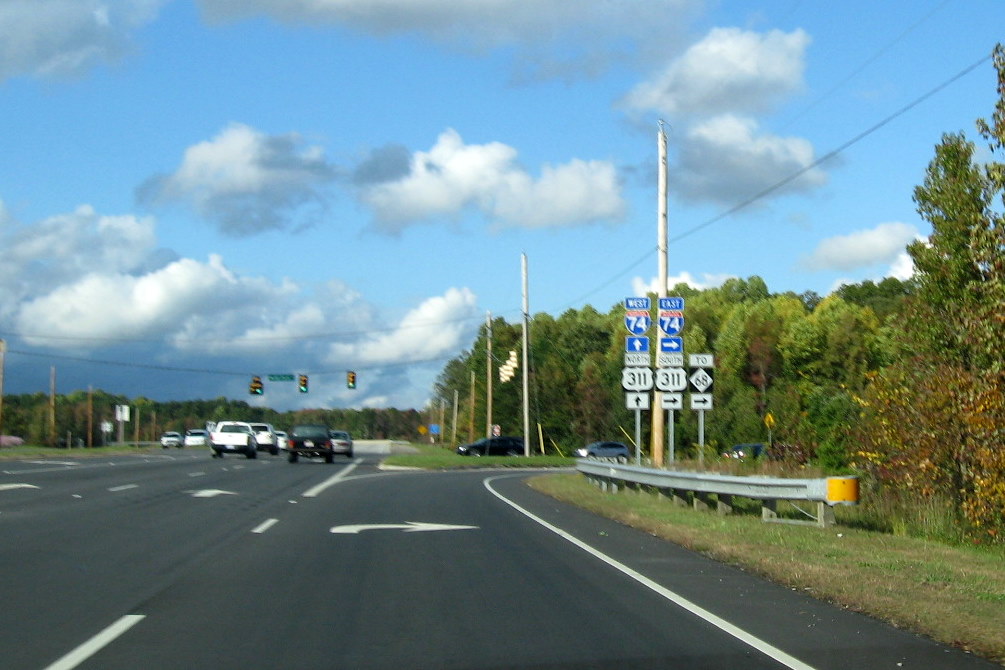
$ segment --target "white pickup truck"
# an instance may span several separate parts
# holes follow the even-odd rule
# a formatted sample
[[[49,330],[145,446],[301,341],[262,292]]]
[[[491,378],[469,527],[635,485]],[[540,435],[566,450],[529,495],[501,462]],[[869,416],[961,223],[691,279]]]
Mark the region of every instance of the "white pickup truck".
[[[209,444],[214,458],[222,458],[225,453],[242,453],[249,459],[256,458],[258,447],[254,428],[248,422],[228,421],[222,421],[217,423],[209,435]]]

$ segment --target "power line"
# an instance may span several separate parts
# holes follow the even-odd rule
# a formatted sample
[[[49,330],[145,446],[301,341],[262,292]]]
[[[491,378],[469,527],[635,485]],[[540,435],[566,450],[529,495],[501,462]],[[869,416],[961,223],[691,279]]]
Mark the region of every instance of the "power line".
[[[993,54],[988,54],[931,89],[883,119],[797,171],[722,212],[670,238],[667,242],[677,242],[713,225],[746,208],[797,179],[804,174],[826,162],[943,90],[993,58]],[[604,282],[568,305],[575,304],[596,293],[635,268],[657,251],[655,244],[652,249]]]

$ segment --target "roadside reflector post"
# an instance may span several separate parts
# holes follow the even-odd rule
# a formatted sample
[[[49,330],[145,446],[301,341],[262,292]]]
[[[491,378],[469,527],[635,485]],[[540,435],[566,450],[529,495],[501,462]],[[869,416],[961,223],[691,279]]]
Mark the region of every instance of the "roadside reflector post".
[[[857,505],[859,501],[859,481],[858,477],[852,476],[841,476],[837,477],[828,477],[826,488],[826,502],[830,505]]]

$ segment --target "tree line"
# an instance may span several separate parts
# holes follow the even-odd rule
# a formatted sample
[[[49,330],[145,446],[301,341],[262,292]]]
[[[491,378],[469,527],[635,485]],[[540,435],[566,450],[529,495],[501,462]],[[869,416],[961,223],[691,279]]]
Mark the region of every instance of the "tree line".
[[[204,428],[207,422],[230,420],[271,423],[277,430],[286,430],[299,423],[321,423],[350,432],[356,439],[399,439],[412,441],[420,438],[425,421],[419,411],[390,408],[338,409],[310,409],[282,412],[223,397],[211,400],[156,401],[143,397],[131,398],[96,390],[92,392],[80,391],[52,396],[42,393],[4,396],[3,409],[3,433],[23,438],[29,444],[57,446],[101,446],[118,440],[115,406],[126,405],[130,407],[130,420],[124,427],[124,441],[150,442],[158,440],[162,432],[173,431],[184,433],[187,429]],[[113,424],[111,433],[102,433],[102,423]]]
[[[920,216],[932,226],[931,236],[906,247],[916,270],[909,282],[895,279],[846,285],[824,298],[814,294],[771,293],[762,278],[732,279],[717,288],[698,290],[679,284],[671,293],[685,298],[684,351],[715,354],[714,410],[706,418],[706,443],[717,452],[739,443],[768,442],[767,414],[774,419],[770,456],[797,464],[813,463],[831,472],[857,472],[871,491],[896,504],[913,508],[916,518],[948,513],[952,525],[978,541],[1003,542],[1005,533],[1005,187],[1005,49],[999,44],[993,52],[998,98],[991,118],[975,122],[985,151],[962,133],[945,133],[913,197]],[[623,307],[616,305],[602,313],[589,306],[559,315],[536,314],[530,322],[530,409],[546,450],[566,452],[596,439],[627,440],[634,430],[634,416],[626,407],[620,380],[624,349]],[[487,334],[492,331],[494,353],[520,349],[520,327],[498,319],[485,326],[471,349],[447,364],[436,382],[434,402],[449,403],[457,393],[460,416],[468,415],[469,430],[486,415]],[[509,433],[521,430],[520,393],[517,382],[494,383],[493,422]],[[693,456],[698,443],[695,412],[677,412],[674,426],[679,455]]]

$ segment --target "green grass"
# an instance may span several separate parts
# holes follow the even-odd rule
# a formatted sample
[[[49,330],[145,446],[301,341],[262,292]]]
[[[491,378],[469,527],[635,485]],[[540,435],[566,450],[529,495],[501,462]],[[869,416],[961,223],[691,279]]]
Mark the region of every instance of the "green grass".
[[[130,444],[123,444],[89,448],[74,448],[70,449],[31,445],[25,445],[14,447],[0,447],[0,460],[11,460],[27,458],[41,458],[90,457],[106,455],[115,455],[129,453],[151,453],[155,451],[161,451],[162,447],[158,444],[143,444],[137,447]]]
[[[874,616],[904,628],[1005,664],[1005,547],[976,547],[943,543],[839,524],[828,528],[765,523],[751,513],[726,516],[674,506],[666,498],[647,492],[604,493],[580,474],[555,474],[533,477],[531,485],[542,492],[697,551],[842,606]]]
[[[396,454],[383,459],[383,464],[398,467],[410,467],[434,470],[477,468],[529,468],[552,467],[572,467],[575,463],[575,459],[557,456],[540,456],[522,457],[496,456],[476,457],[459,455],[450,449],[434,445],[412,444],[420,453],[414,454]]]

